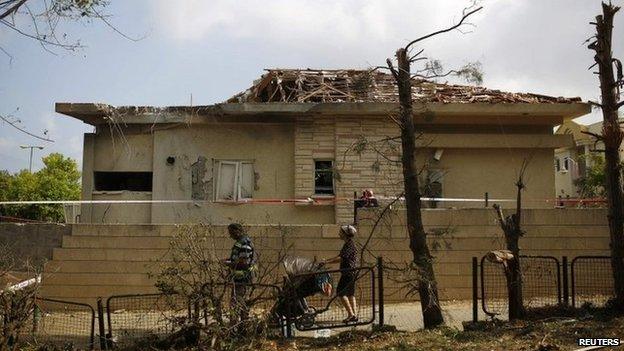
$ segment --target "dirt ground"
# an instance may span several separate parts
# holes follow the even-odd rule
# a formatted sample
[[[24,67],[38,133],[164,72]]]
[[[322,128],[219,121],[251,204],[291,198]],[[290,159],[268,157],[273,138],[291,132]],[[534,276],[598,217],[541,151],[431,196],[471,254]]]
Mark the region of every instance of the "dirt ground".
[[[580,348],[577,344],[579,338],[624,338],[624,317],[612,317],[603,311],[571,312],[557,316],[549,311],[544,311],[531,321],[508,323],[500,320],[484,321],[483,313],[479,310],[481,322],[475,324],[469,323],[465,329],[463,323],[472,320],[472,304],[466,301],[447,302],[443,305],[446,327],[433,330],[423,330],[420,306],[416,303],[387,305],[385,311],[385,320],[388,327],[383,330],[369,326],[344,329],[333,329],[323,337],[314,332],[297,332],[295,340],[286,342],[267,341],[260,347],[254,347],[255,350],[277,350],[281,351],[308,350],[382,350],[405,351],[434,350],[459,350],[463,351],[480,350],[533,350],[540,351],[563,350],[576,350]],[[44,315],[39,324],[40,341],[46,341],[58,345],[66,345],[70,339],[70,344],[81,349],[88,345],[88,334],[91,319],[84,313],[73,311],[64,313],[58,312]],[[121,310],[114,312],[117,341],[122,341],[136,333],[140,335],[158,329],[166,328],[162,313],[158,314],[140,313]],[[623,346],[609,350],[624,350]]]
[[[624,317],[614,318],[594,317],[588,316],[582,317],[552,317],[544,320],[509,323],[500,321],[490,322],[481,322],[475,326],[475,330],[463,330],[451,327],[446,327],[434,330],[424,330],[413,332],[375,332],[359,330],[355,331],[346,331],[329,338],[298,338],[289,344],[268,343],[264,349],[281,350],[387,350],[391,351],[452,350],[471,351],[496,350],[529,351],[577,350],[581,348],[577,344],[579,338],[624,338]],[[624,346],[606,348],[603,350],[624,350]]]

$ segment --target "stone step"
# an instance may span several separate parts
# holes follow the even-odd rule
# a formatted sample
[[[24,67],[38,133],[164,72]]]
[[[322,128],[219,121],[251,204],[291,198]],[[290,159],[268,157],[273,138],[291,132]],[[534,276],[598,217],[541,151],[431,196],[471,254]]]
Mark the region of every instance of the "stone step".
[[[165,234],[165,236],[170,236],[174,228],[167,230],[169,226],[149,225],[142,225],[108,224],[104,225],[98,224],[74,224],[72,227],[72,235],[97,236],[161,236],[161,234]]]
[[[102,224],[76,224],[72,226],[72,235],[98,236],[172,236],[180,232],[181,225],[150,225]],[[290,237],[327,238],[338,237],[339,226],[335,225],[290,225],[286,227],[280,227],[276,225],[255,225],[247,231],[253,237],[278,237],[285,236]],[[225,239],[229,240],[226,224],[219,226],[212,226],[211,231],[216,235]]]
[[[120,236],[82,236],[70,235],[63,237],[63,248],[142,249],[169,249],[171,238],[155,236],[130,237]],[[487,248],[497,249],[504,246],[504,239],[491,237],[467,237],[437,236],[429,235],[428,242],[431,250],[481,250]],[[589,238],[581,237],[567,237],[567,240],[560,240],[553,242],[552,238],[538,237],[521,243],[522,249],[531,250],[538,250],[548,246],[551,250],[566,249],[573,250],[581,247],[587,250],[598,250],[608,245],[609,238],[605,236]],[[286,241],[286,246],[292,245],[292,249],[295,253],[299,251],[339,249],[343,242],[339,239],[323,239],[323,248],[319,247],[319,239],[301,238]],[[386,252],[398,249],[405,250],[406,240],[391,240],[374,239],[369,245],[370,250],[375,250],[377,246],[382,246]],[[259,252],[266,248],[280,247],[277,238],[255,240],[256,248]],[[215,243],[218,250],[229,250],[231,243],[228,239]]]
[[[51,261],[46,264],[45,273],[50,274],[60,273],[65,274],[74,273],[95,274],[106,273],[135,274],[133,273],[142,274],[150,273],[155,274],[159,272],[162,265],[166,265],[168,262],[132,261]],[[471,265],[461,262],[452,262],[448,263],[434,263],[434,270],[437,275],[456,275],[467,276],[471,275],[472,270]]]
[[[131,262],[140,261],[149,261],[154,262],[167,259],[168,250],[163,249],[108,249],[85,248],[54,248],[53,259],[57,261],[86,260],[113,261],[127,261]],[[432,250],[432,254],[436,259],[439,264],[463,262],[469,264],[472,256],[481,257],[489,251],[485,250],[469,250],[453,249],[452,251],[442,250]],[[563,256],[573,257],[578,256],[580,251],[569,249],[556,249],[530,250],[523,250],[523,254],[528,255],[549,255],[559,258]],[[405,262],[411,260],[411,252],[404,249],[394,251],[388,250],[383,253],[384,259],[388,262]],[[319,254],[319,250],[307,249],[301,249],[294,251],[299,255],[312,258]],[[609,250],[586,249],[588,250],[582,250],[582,255],[609,255]],[[220,250],[215,253],[219,257],[227,257],[229,254],[229,250]],[[493,249],[502,247],[500,246],[489,246]],[[325,256],[317,258],[324,258]]]
[[[114,261],[92,260],[87,260],[85,261],[50,261],[46,263],[45,270],[46,273],[145,273],[155,271],[158,269],[159,265],[158,263],[147,261]]]
[[[136,294],[153,293],[158,292],[156,288],[152,285],[146,286],[109,285],[91,285],[87,286],[79,285],[49,285],[43,284],[41,290],[41,296],[48,298],[68,299],[72,301],[76,298],[90,298],[95,299],[99,297],[107,298],[114,295]]]
[[[170,246],[170,237],[144,236],[137,237],[117,236],[83,236],[71,235],[63,237],[63,248],[99,248],[103,249],[112,248],[143,249],[168,249]]]
[[[150,279],[146,273],[45,273],[43,279],[45,280],[45,284],[51,286],[55,285],[60,286],[68,285],[81,286],[99,285],[106,286],[122,285],[131,286],[148,286],[154,284],[154,279]]]

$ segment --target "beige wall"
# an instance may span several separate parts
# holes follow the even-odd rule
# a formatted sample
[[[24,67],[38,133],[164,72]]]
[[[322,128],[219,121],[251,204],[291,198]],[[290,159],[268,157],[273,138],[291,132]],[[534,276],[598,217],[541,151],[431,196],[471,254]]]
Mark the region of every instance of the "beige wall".
[[[353,216],[353,193],[371,187],[378,196],[394,197],[402,191],[402,171],[399,163],[390,161],[368,146],[358,152],[353,148],[365,137],[369,142],[400,135],[397,126],[388,117],[360,116],[301,116],[293,120],[280,122],[202,123],[173,125],[159,124],[152,127],[129,126],[125,138],[111,138],[107,128],[99,128],[99,134],[85,136],[85,150],[83,199],[95,199],[90,190],[92,170],[153,171],[153,190],[150,195],[152,200],[198,200],[192,194],[198,190],[206,201],[213,200],[214,174],[212,165],[218,160],[252,160],[258,177],[254,199],[303,199],[314,196],[314,160],[334,160],[337,175],[335,182],[336,204],[324,205],[234,205],[210,204],[200,201],[178,204],[135,205],[137,216],[118,205],[116,212],[109,212],[108,218],[114,218],[116,213],[123,214],[115,222],[140,223],[150,217],[150,223],[182,223],[202,220],[217,223],[239,220],[249,223],[351,223]],[[526,177],[525,207],[537,208],[553,206],[543,200],[552,197],[555,181],[552,169],[554,148],[566,142],[569,136],[561,135],[553,136],[546,124],[524,125],[502,125],[504,119],[466,117],[466,121],[475,121],[474,125],[458,124],[458,118],[436,119],[435,123],[422,125],[426,133],[419,139],[418,164],[443,173],[443,197],[483,198],[485,191],[492,198],[509,198],[515,195],[514,181],[524,158],[531,158]],[[121,193],[97,194],[99,199],[149,199],[148,194]],[[83,222],[102,222],[102,210],[95,214],[83,206]],[[392,149],[387,145],[375,147],[391,159],[398,160],[400,147]],[[437,205],[448,207],[482,207],[482,203],[455,202]],[[203,163],[199,188],[193,185],[192,174],[199,168],[198,163]],[[436,150],[442,150],[442,158],[438,161],[432,157]],[[171,155],[176,162],[170,166],[165,160]]]
[[[526,177],[525,207],[538,208],[552,207],[552,203],[548,203],[542,200],[552,198],[554,179],[552,172],[553,150],[555,146],[567,142],[569,138],[565,136],[544,135],[544,128],[540,125],[506,129],[500,125],[497,132],[490,125],[476,126],[471,126],[470,133],[462,133],[463,125],[438,125],[434,133],[424,134],[418,138],[419,147],[417,156],[419,168],[439,170],[443,173],[443,196],[454,198],[483,198],[486,191],[491,198],[515,198],[515,180],[524,159],[530,159]],[[370,147],[359,153],[353,151],[353,146],[364,136],[369,142],[399,135],[396,125],[386,117],[374,118],[341,118],[336,120],[336,161],[341,180],[337,183],[337,197],[352,198],[354,190],[359,192],[370,187],[380,196],[395,196],[402,192],[402,170],[399,164],[388,160]],[[345,202],[337,203],[336,223],[348,222],[352,215],[352,204]],[[439,204],[444,207],[482,207],[482,203],[467,202]],[[394,160],[400,160],[399,153],[376,143],[376,148]],[[442,150],[442,158],[438,161],[433,158],[434,150]],[[381,166],[377,169],[372,168],[375,163]],[[528,134],[532,126],[535,134]]]
[[[91,303],[99,296],[153,292],[155,288],[147,273],[154,272],[155,262],[166,254],[171,237],[177,229],[172,225],[81,225],[73,225],[72,234],[64,236],[62,248],[55,249],[53,259],[46,268],[43,293],[49,297],[65,298]],[[423,219],[429,234],[428,241],[436,260],[434,264],[442,299],[469,299],[471,295],[471,257],[480,257],[491,250],[504,248],[504,240],[492,209],[461,209],[455,210],[431,209],[423,211]],[[562,256],[574,257],[582,255],[609,255],[609,238],[605,209],[528,209],[523,212],[523,224],[527,234],[520,239],[520,246],[523,254]],[[292,253],[308,257],[328,258],[336,254],[343,243],[337,237],[338,226],[332,225],[290,225],[281,227],[264,225],[247,227],[265,263],[270,261],[281,244],[281,234],[285,235],[284,247],[292,246]],[[396,212],[380,226],[370,242],[371,254],[364,255],[367,263],[374,263],[374,256],[383,256],[386,262],[400,265],[410,261],[411,255],[402,213]],[[358,241],[363,244],[371,230],[373,214],[369,212],[361,212]],[[221,226],[215,241],[218,255],[227,256],[231,243],[227,236],[225,227]],[[395,280],[385,281],[387,302],[406,301]]]
[[[95,191],[93,179],[93,172],[100,171],[137,171],[152,172],[153,136],[148,133],[143,133],[133,128],[127,128],[122,136],[117,132],[111,133],[109,128],[99,128],[96,134],[85,134],[82,180],[82,200],[116,201],[133,200],[152,200],[152,192],[110,191]],[[111,204],[82,204],[81,209],[80,221],[84,223],[151,223],[151,208],[149,204]]]
[[[192,200],[192,166],[201,157],[205,157],[205,171],[202,181],[205,200],[212,202],[214,178],[217,170],[213,170],[214,162],[220,160],[248,160],[254,162],[254,171],[257,175],[257,185],[253,195],[255,199],[292,199],[294,195],[295,174],[293,153],[294,147],[294,124],[230,124],[185,126],[172,129],[154,131],[154,152],[153,156],[154,174],[153,200],[175,199]],[[152,223],[180,223],[200,221],[223,224],[235,220],[247,223],[331,223],[333,219],[333,208],[325,206],[301,207],[290,204],[280,205],[267,205],[213,204],[199,201],[195,203],[183,204],[152,204]],[[170,156],[175,157],[176,161],[173,165],[166,164],[166,159]]]

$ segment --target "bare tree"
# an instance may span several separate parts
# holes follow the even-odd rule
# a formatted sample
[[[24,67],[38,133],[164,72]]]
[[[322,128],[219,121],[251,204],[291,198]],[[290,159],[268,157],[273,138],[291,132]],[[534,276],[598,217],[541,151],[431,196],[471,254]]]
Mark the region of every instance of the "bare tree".
[[[62,28],[62,24],[68,22],[83,22],[100,21],[117,33],[130,40],[139,40],[130,37],[119,30],[109,21],[109,16],[104,11],[111,1],[107,0],[0,0],[0,26],[15,34],[38,42],[44,50],[54,53],[54,49],[74,51],[83,47],[79,39],[71,39]],[[12,60],[11,54],[0,43],[0,51]]]
[[[255,246],[258,260],[254,283],[244,288],[242,295],[237,295],[237,286],[232,281],[229,268],[221,263],[228,244],[224,239],[223,228],[206,224],[180,225],[171,240],[168,252],[158,264],[157,271],[152,275],[156,280],[156,287],[165,295],[181,297],[195,307],[191,316],[181,318],[177,316],[170,321],[176,332],[168,337],[170,343],[183,336],[186,340],[190,335],[194,343],[208,344],[211,349],[221,350],[259,347],[270,326],[277,323],[272,308],[278,298],[276,286],[282,283],[279,272],[284,258],[291,249],[285,242],[290,229],[279,225],[268,226],[254,238]],[[171,299],[170,309],[174,309],[177,300]]]
[[[608,219],[610,234],[611,263],[615,290],[615,306],[624,311],[624,194],[622,186],[622,171],[619,151],[624,135],[618,120],[618,109],[624,106],[624,102],[620,95],[620,90],[624,84],[624,75],[621,61],[612,56],[612,42],[613,20],[620,7],[602,2],[602,8],[603,14],[596,17],[596,21],[591,23],[596,26],[596,34],[588,40],[590,42],[588,47],[595,52],[595,64],[591,67],[598,66],[601,94],[601,102],[593,104],[601,108],[603,116],[603,126],[601,135],[593,134],[599,141],[604,142],[605,162],[606,190],[608,203]]]
[[[520,263],[520,256],[519,239],[525,234],[521,227],[522,201],[522,193],[525,188],[524,177],[529,161],[524,159],[516,183],[517,192],[515,213],[505,217],[500,205],[494,204],[493,206],[497,212],[497,217],[505,238],[506,247],[511,255],[510,257],[498,257],[502,264],[504,265],[508,295],[508,311],[510,320],[523,318],[525,314],[522,291],[522,275]]]
[[[29,323],[32,319],[36,301],[36,297],[40,286],[40,279],[38,274],[33,274],[34,269],[29,262],[21,262],[16,258],[15,253],[8,247],[0,244],[0,351],[9,351],[18,350],[21,345],[19,338],[24,335],[30,325]],[[15,277],[16,271],[22,271],[19,273],[28,273],[35,277],[18,284],[23,279]]]
[[[426,241],[426,233],[423,226],[421,211],[421,196],[418,177],[418,169],[415,156],[416,150],[416,130],[414,120],[412,93],[413,78],[427,79],[440,77],[452,74],[465,75],[470,66],[458,71],[453,70],[442,74],[438,61],[427,61],[427,57],[422,57],[423,49],[411,56],[410,50],[413,46],[425,40],[459,28],[463,25],[468,17],[479,11],[483,7],[475,7],[474,2],[472,7],[464,9],[461,20],[456,24],[448,28],[433,32],[409,42],[405,47],[398,49],[395,55],[397,63],[396,69],[391,59],[387,59],[387,64],[397,83],[398,87],[400,108],[398,121],[401,129],[401,143],[402,147],[401,160],[403,171],[405,201],[410,248],[413,254],[413,264],[417,267],[419,274],[418,288],[423,316],[423,321],[425,328],[432,328],[444,323],[440,306],[436,279],[433,270],[432,257]],[[412,74],[411,65],[418,61],[426,62],[424,68]]]

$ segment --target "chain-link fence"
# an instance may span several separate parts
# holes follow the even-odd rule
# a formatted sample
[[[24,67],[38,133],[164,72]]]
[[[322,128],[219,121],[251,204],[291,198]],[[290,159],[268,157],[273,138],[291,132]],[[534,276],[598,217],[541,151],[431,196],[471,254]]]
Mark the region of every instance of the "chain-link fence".
[[[24,337],[24,341],[38,345],[42,345],[53,346],[60,349],[69,350],[77,349],[86,350],[93,349],[94,345],[95,317],[95,311],[90,305],[58,300],[42,298],[36,298],[35,307],[31,320],[33,325]]]
[[[520,256],[523,298],[524,305],[526,309],[559,305],[562,301],[560,271],[560,266],[557,258],[548,256]],[[481,260],[481,289],[482,309],[488,315],[493,316],[506,314],[508,310],[508,294],[504,264],[491,262],[484,256]]]
[[[614,291],[612,270],[611,263],[611,257],[607,256],[580,256],[573,259],[571,263],[571,285],[572,307],[580,307],[587,303],[597,307],[604,306],[606,302],[613,298],[615,293]]]
[[[122,295],[109,297],[106,302],[106,309],[108,325],[108,338],[116,346],[130,345],[142,340],[156,340],[172,333],[186,320],[190,313],[188,300],[183,296],[175,294],[139,294],[137,295]]]

